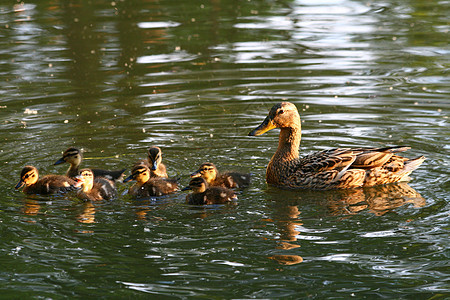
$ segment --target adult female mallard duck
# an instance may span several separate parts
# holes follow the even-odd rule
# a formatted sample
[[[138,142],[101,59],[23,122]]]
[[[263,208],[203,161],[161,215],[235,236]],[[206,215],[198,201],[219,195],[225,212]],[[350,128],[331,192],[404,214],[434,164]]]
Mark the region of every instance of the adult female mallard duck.
[[[64,152],[62,157],[53,164],[56,165],[68,162],[70,166],[66,174],[69,178],[74,178],[79,175],[79,167],[82,161],[82,153],[78,148],[70,147]],[[124,172],[126,169],[112,171],[108,170],[98,169],[91,169],[95,177],[102,177],[106,178],[110,180],[119,181],[123,179]]]
[[[209,187],[207,182],[204,178],[200,177],[196,177],[191,180],[188,186],[181,190],[191,190],[194,192],[186,196],[186,200],[188,204],[195,205],[203,205],[220,204],[224,204],[232,201],[237,199],[236,195],[233,191],[226,188],[217,186],[213,187]]]
[[[209,186],[218,186],[228,188],[240,188],[247,187],[250,182],[250,174],[245,174],[237,172],[232,172],[228,171],[223,173],[220,173],[214,164],[208,162],[202,164],[197,171],[193,172],[190,176],[193,178],[197,177],[201,177],[205,179]]]
[[[162,152],[160,148],[156,146],[150,146],[147,152],[148,156],[147,160],[141,160],[136,163],[134,167],[138,166],[143,164],[144,165],[148,167],[150,171],[150,177],[153,177],[168,178],[166,167],[162,162]]]
[[[108,179],[104,177],[98,177],[94,179],[94,172],[90,169],[82,169],[79,174],[76,178],[81,181],[82,189],[77,192],[77,197],[83,200],[97,201],[104,200],[111,200],[117,197],[117,193],[115,185],[113,181]]]
[[[175,192],[178,188],[178,184],[176,179],[172,179],[156,177],[151,177],[151,172],[146,165],[141,164],[136,166],[132,169],[132,174],[123,181],[126,182],[133,180],[138,181],[130,187],[128,193],[133,196],[140,198],[155,196],[160,196],[168,194]]]
[[[26,166],[22,169],[19,182],[16,184],[15,188],[18,189],[25,185],[22,191],[26,194],[37,194],[46,195],[58,193],[63,193],[77,189],[80,185],[76,181],[68,177],[61,175],[47,175],[39,179],[39,174],[37,169],[33,166]]]
[[[338,148],[326,150],[311,154],[300,159],[299,154],[299,148],[301,136],[301,126],[300,117],[295,105],[288,102],[282,102],[273,106],[262,124],[248,134],[251,136],[257,136],[275,128],[280,128],[278,148],[268,164],[266,172],[266,180],[268,184],[287,188],[326,189],[335,189],[354,188],[364,186],[371,186],[409,180],[408,175],[414,170],[425,160],[424,155],[414,159],[405,158],[394,154],[410,149],[410,147],[401,146],[381,148]]]

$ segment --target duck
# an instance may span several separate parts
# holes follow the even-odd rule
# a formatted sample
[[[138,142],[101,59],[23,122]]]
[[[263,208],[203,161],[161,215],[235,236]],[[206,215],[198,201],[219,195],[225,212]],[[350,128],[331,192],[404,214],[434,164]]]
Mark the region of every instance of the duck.
[[[16,184],[15,189],[19,189],[24,186],[23,193],[28,194],[37,194],[46,195],[69,192],[78,189],[80,186],[78,182],[66,176],[60,175],[46,175],[39,179],[39,173],[36,167],[28,165],[22,169],[19,182]]]
[[[132,185],[129,189],[128,193],[133,196],[137,198],[142,198],[154,196],[160,196],[169,194],[174,192],[178,190],[178,186],[177,179],[173,179],[157,177],[151,177],[151,171],[146,165],[143,164],[133,167],[131,175],[124,179],[124,183],[132,180],[136,180],[136,183]]]
[[[186,198],[187,203],[191,205],[200,205],[223,204],[228,203],[232,201],[237,199],[235,192],[227,188],[216,186],[210,187],[205,179],[201,177],[195,177],[190,181],[188,186],[182,189],[182,191],[188,190],[192,190],[194,192],[187,195]]]
[[[82,200],[95,201],[108,200],[112,200],[117,197],[117,193],[114,181],[111,180],[104,177],[98,177],[94,179],[94,172],[90,169],[82,169],[79,174],[76,178],[81,182],[81,189],[77,193],[77,197]]]
[[[53,164],[57,165],[68,162],[70,166],[66,174],[69,178],[74,178],[79,175],[79,167],[82,161],[82,152],[78,148],[70,147],[64,152],[62,157]],[[109,179],[109,180],[120,181],[123,179],[124,173],[126,169],[116,170],[112,171],[100,169],[91,169],[95,177],[103,177]]]
[[[213,163],[207,162],[202,164],[201,164],[197,171],[193,172],[190,176],[193,178],[197,177],[201,177],[205,179],[209,186],[218,186],[226,188],[242,188],[247,187],[250,183],[250,174],[246,174],[237,172],[232,172],[228,171],[220,174],[217,168]]]
[[[300,116],[295,105],[290,102],[281,102],[273,106],[262,123],[247,135],[252,136],[258,136],[276,128],[280,128],[278,147],[269,162],[266,171],[266,183],[283,188],[300,189],[313,189],[318,190],[354,188],[372,186],[405,181],[409,180],[409,174],[420,166],[426,158],[422,156],[412,159],[406,158],[396,154],[411,149],[407,146],[398,146],[379,148],[335,148],[321,151],[307,155],[301,158],[299,154],[299,149],[301,137],[301,125]]]
[[[155,178],[168,178],[166,166],[162,163],[162,152],[160,148],[156,146],[150,146],[147,152],[148,156],[149,157],[145,160],[141,160],[137,162],[134,166],[135,167],[142,164],[148,167],[150,171],[150,177]]]

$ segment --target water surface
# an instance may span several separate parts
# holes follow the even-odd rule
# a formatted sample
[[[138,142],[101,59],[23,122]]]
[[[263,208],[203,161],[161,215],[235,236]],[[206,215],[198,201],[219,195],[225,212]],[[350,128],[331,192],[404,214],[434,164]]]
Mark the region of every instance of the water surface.
[[[39,1],[0,5],[0,123],[1,247],[0,288],[6,298],[118,297],[217,298],[340,298],[445,299],[449,294],[448,271],[449,225],[449,94],[448,1],[297,1],[186,1],[178,4],[171,1],[94,1],[70,2]],[[42,174],[65,172],[67,165],[52,166],[68,146],[84,148],[84,166],[118,169],[132,166],[152,144],[162,147],[170,176],[180,176],[182,185],[189,183],[189,174],[205,161],[213,161],[220,169],[252,172],[252,187],[240,191],[237,205],[197,208],[186,206],[184,192],[157,199],[134,200],[126,195],[127,185],[119,185],[120,198],[110,203],[85,203],[69,196],[42,197],[26,196],[13,189],[23,165],[34,164]],[[261,122],[272,105],[282,100],[296,103],[303,120],[301,154],[334,147],[407,145],[413,148],[404,154],[409,157],[425,155],[427,160],[413,175],[411,183],[345,191],[284,191],[265,185],[264,170],[277,144],[277,130],[255,138],[246,134]]]

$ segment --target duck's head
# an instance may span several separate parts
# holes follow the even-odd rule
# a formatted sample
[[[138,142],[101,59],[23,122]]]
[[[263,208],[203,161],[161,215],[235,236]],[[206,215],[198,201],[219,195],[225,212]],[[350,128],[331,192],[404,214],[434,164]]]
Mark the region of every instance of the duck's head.
[[[208,188],[208,184],[204,178],[200,177],[195,177],[197,178],[193,178],[189,183],[189,186],[186,187],[181,190],[183,191],[187,190],[191,190],[195,193],[199,193],[206,192],[204,191]]]
[[[57,161],[53,164],[56,165],[61,164],[66,162],[72,165],[74,165],[78,166],[81,162],[82,158],[82,154],[80,150],[76,148],[70,147],[64,152],[62,157]]]
[[[84,192],[85,191],[86,192],[91,190],[93,186],[94,179],[94,175],[91,169],[81,169],[78,176],[76,176],[76,179],[80,181],[82,186]]]
[[[296,107],[293,103],[287,102],[282,102],[274,105],[271,109],[268,115],[262,123],[248,134],[250,136],[257,136],[275,128],[300,128],[301,124],[300,121],[300,117],[298,111]]]
[[[146,182],[150,179],[150,171],[148,167],[144,165],[138,165],[132,169],[131,175],[124,179],[123,182],[127,182],[132,180],[136,180],[138,183],[142,184]]]
[[[218,172],[216,166],[212,163],[207,162],[202,164],[197,171],[193,172],[190,176],[193,178],[197,177],[201,177],[205,179],[208,183],[210,183],[216,179]]]
[[[25,185],[31,185],[35,184],[38,180],[39,174],[38,175],[38,170],[33,166],[26,166],[22,169],[19,182],[16,184],[15,188],[18,189]]]
[[[151,146],[148,150],[148,159],[151,166],[151,170],[155,171],[158,167],[162,160],[162,152],[160,148],[156,146]]]

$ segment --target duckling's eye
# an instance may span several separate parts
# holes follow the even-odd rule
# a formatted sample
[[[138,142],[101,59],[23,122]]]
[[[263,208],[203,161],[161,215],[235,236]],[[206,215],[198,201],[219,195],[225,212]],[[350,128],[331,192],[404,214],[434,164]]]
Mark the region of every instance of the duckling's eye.
[[[283,114],[284,112],[283,108],[282,110],[281,108],[278,112],[278,114]]]

